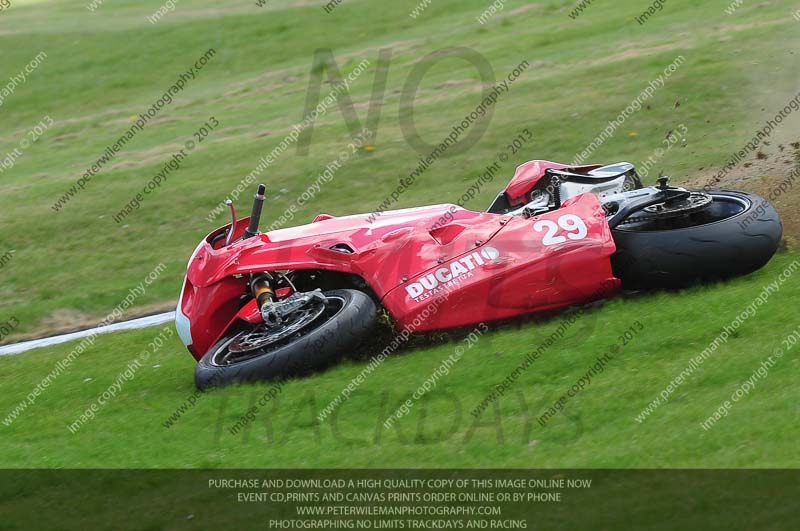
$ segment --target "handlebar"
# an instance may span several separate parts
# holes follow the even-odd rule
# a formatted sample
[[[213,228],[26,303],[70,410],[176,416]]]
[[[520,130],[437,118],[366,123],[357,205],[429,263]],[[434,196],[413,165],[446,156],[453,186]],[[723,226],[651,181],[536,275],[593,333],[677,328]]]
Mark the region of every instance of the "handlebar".
[[[260,184],[255,195],[248,228],[245,230],[244,237],[245,239],[250,238],[259,234],[259,226],[265,195],[266,187],[264,184]]]

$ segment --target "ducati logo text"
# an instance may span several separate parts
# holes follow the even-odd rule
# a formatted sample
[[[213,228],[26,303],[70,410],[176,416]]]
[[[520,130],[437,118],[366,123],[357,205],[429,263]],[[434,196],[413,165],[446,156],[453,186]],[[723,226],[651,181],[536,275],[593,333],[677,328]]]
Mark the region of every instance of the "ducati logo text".
[[[479,252],[474,252],[453,262],[448,266],[444,266],[422,277],[416,282],[411,283],[406,286],[407,293],[414,301],[419,302],[425,300],[462,281],[473,276],[473,270],[489,261],[497,259],[500,255],[499,251],[492,247],[485,247]]]

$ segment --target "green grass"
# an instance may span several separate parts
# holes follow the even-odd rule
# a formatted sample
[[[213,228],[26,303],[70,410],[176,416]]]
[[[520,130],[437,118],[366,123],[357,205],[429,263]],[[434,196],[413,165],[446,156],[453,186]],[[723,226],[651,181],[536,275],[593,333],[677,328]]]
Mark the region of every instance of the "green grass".
[[[0,180],[0,255],[13,248],[13,258],[0,269],[0,322],[15,316],[21,323],[9,339],[101,319],[161,261],[168,269],[136,303],[138,311],[173,305],[190,251],[215,225],[207,215],[301,119],[315,49],[331,48],[343,73],[370,59],[370,69],[351,85],[350,95],[364,123],[380,48],[393,51],[375,149],[352,159],[296,219],[309,221],[318,212],[337,214],[372,211],[415,166],[419,155],[406,142],[399,124],[400,93],[418,60],[440,48],[467,46],[486,56],[499,80],[524,59],[533,65],[499,101],[483,139],[460,156],[440,160],[400,199],[398,208],[455,200],[522,128],[530,128],[535,139],[501,169],[510,177],[515,165],[536,158],[570,161],[679,54],[687,63],[593,155],[592,160],[643,162],[680,123],[689,129],[687,146],[673,148],[657,167],[681,182],[718,170],[797,89],[797,22],[780,2],[746,3],[732,17],[723,13],[730,2],[674,0],[642,27],[634,21],[644,4],[633,0],[594,4],[574,22],[568,15],[575,1],[512,1],[484,27],[474,20],[488,6],[486,0],[437,0],[415,21],[407,15],[418,1],[386,2],[347,0],[328,15],[317,1],[271,0],[263,10],[249,0],[183,2],[155,26],[145,20],[162,2],[109,0],[90,14],[84,1],[12,1],[14,7],[0,13],[0,86],[43,49],[48,58],[1,106],[0,157],[17,147],[27,131],[48,114],[56,122]],[[174,338],[88,425],[72,436],[66,427],[109,386],[158,329],[100,337],[11,427],[1,426],[0,467],[225,467],[404,466],[797,467],[796,354],[782,360],[765,382],[709,433],[698,426],[798,324],[793,304],[798,288],[790,282],[684,387],[641,426],[632,418],[794,257],[795,251],[750,278],[684,293],[614,301],[594,312],[529,370],[499,404],[502,439],[491,408],[474,430],[469,412],[539,341],[557,327],[557,321],[489,333],[395,431],[379,432],[379,424],[456,348],[452,343],[411,349],[386,361],[343,407],[335,425],[312,420],[366,364],[357,359],[284,387],[274,410],[266,409],[246,437],[223,433],[267,386],[251,386],[207,393],[172,429],[161,424],[192,392],[192,360]],[[415,122],[419,133],[431,144],[443,138],[480,100],[477,71],[464,61],[447,59],[428,71],[417,92]],[[307,157],[288,149],[264,175],[271,194],[265,217],[277,216],[351,140],[341,112],[336,107],[318,120]],[[218,54],[178,97],[58,214],[49,208],[105,149],[210,47]],[[0,414],[6,415],[70,350],[70,344],[0,359]],[[541,429],[534,420],[637,318],[647,327],[563,414]],[[111,219],[210,115],[219,119],[221,126],[122,227]],[[467,207],[484,209],[497,190],[487,188]],[[774,140],[796,134],[787,121]]]
[[[797,326],[797,319],[786,314],[800,294],[797,282],[791,277],[670,399],[641,424],[634,418],[770,283],[800,255],[784,253],[759,273],[732,282],[675,293],[615,299],[589,312],[522,374],[510,391],[476,420],[469,412],[559,325],[559,319],[506,327],[484,336],[394,428],[385,431],[381,424],[460,344],[456,342],[406,350],[387,359],[335,413],[320,423],[316,416],[366,367],[365,360],[351,359],[323,373],[285,383],[277,399],[262,407],[250,427],[234,436],[227,430],[272,387],[268,384],[231,387],[206,393],[169,429],[163,424],[193,393],[193,361],[176,339],[156,353],[102,410],[73,435],[67,427],[100,396],[158,332],[159,328],[99,337],[95,346],[74,361],[10,427],[4,426],[0,467],[108,467],[112,468],[257,467],[513,467],[517,468],[740,467],[798,467],[796,444],[800,431],[795,386],[800,350],[791,350],[724,419],[707,432],[700,426],[761,364]],[[75,345],[66,345],[2,359],[0,411],[4,418]],[[535,420],[588,370],[636,320],[645,327],[564,410],[543,428]]]
[[[702,3],[676,0],[643,27],[633,21],[643,7],[633,0],[593,5],[575,22],[567,16],[573,1],[525,2],[510,0],[503,11],[482,27],[475,19],[486,7],[484,0],[436,0],[417,21],[408,16],[416,1],[383,3],[349,0],[327,15],[318,3],[275,0],[262,10],[249,0],[232,0],[223,7],[209,0],[181,5],[154,26],[145,20],[161,2],[107,1],[91,14],[82,1],[20,2],[0,15],[0,72],[13,76],[42,49],[48,58],[1,106],[4,128],[0,135],[0,156],[12,150],[45,114],[56,122],[2,178],[0,251],[15,249],[14,259],[1,270],[0,314],[19,318],[18,335],[101,318],[161,260],[169,269],[137,304],[168,307],[179,289],[184,263],[199,239],[218,224],[206,221],[207,214],[301,119],[315,49],[331,48],[343,72],[349,72],[363,58],[371,61],[370,69],[352,84],[351,96],[363,124],[380,48],[392,48],[392,57],[375,150],[350,161],[316,199],[304,206],[296,219],[309,220],[318,212],[337,214],[371,211],[415,165],[418,154],[405,142],[398,120],[400,92],[416,62],[443,47],[468,46],[487,57],[499,80],[524,59],[533,65],[500,101],[484,138],[464,154],[438,161],[401,200],[398,207],[454,200],[522,127],[531,129],[536,138],[501,169],[509,178],[515,165],[531,159],[571,160],[680,53],[688,60],[656,95],[598,150],[593,160],[641,162],[651,155],[668,132],[683,123],[689,130],[687,147],[673,149],[653,171],[666,170],[678,180],[697,176],[698,168],[717,169],[794,90],[792,42],[796,23],[778,3],[742,6],[734,18],[723,13],[727,0]],[[450,59],[437,64],[422,81],[416,99],[416,126],[427,142],[438,142],[479,100],[476,70],[464,60]],[[299,157],[293,148],[282,155],[263,178],[273,192],[266,216],[278,215],[350,141],[341,112],[335,107],[317,121],[309,154]],[[59,214],[49,208],[94,160],[210,46],[219,52],[193,83]],[[214,116],[223,124],[145,204],[120,227],[112,219],[209,116]],[[468,207],[486,208],[496,190],[485,189]]]

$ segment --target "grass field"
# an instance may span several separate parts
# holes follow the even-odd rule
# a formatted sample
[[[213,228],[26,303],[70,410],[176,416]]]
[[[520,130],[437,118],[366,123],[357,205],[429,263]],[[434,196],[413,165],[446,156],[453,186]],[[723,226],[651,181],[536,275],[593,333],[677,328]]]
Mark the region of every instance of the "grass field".
[[[499,100],[482,139],[462,154],[437,161],[394,207],[455,201],[523,128],[534,138],[501,169],[510,178],[515,165],[536,158],[571,161],[678,56],[686,60],[590,159],[644,163],[673,131],[686,129],[685,139],[667,151],[650,172],[665,171],[678,182],[704,183],[797,93],[800,25],[787,1],[747,2],[728,16],[729,1],[672,0],[642,25],[634,20],[648,6],[633,0],[592,4],[576,19],[569,16],[578,1],[509,2],[484,25],[475,20],[489,5],[485,0],[436,0],[416,18],[408,16],[418,3],[346,0],[328,14],[317,1],[271,0],[262,8],[247,0],[182,2],[154,25],[147,21],[161,3],[108,0],[90,11],[85,1],[11,1],[12,8],[0,11],[0,89],[42,51],[47,57],[1,102],[0,161],[17,148],[22,154],[0,174],[0,319],[20,322],[4,342],[92,324],[103,318],[161,262],[167,267],[129,313],[145,313],[173,306],[189,254],[201,237],[223,221],[208,222],[207,215],[302,119],[316,49],[330,49],[343,75],[367,59],[370,66],[350,84],[349,94],[361,125],[365,124],[381,50],[391,49],[386,91],[373,145],[351,160],[295,218],[301,224],[319,212],[338,214],[372,211],[416,165],[420,155],[405,139],[399,120],[403,90],[416,63],[429,54],[448,47],[470,47],[487,59],[499,81],[525,60],[531,65]],[[557,328],[558,320],[507,327],[483,336],[441,385],[394,430],[379,431],[380,423],[455,349],[455,343],[418,346],[386,361],[342,408],[339,416],[318,424],[312,420],[367,363],[356,358],[327,372],[284,385],[273,409],[265,408],[246,434],[225,432],[270,386],[249,386],[204,394],[170,429],[162,424],[193,394],[193,361],[173,336],[101,412],[74,435],[67,428],[128,366],[160,329],[101,337],[9,426],[1,425],[1,467],[463,466],[528,467],[778,467],[797,466],[796,351],[788,352],[756,389],[708,432],[699,427],[797,327],[798,282],[790,279],[669,401],[640,424],[634,417],[771,282],[800,255],[794,248],[797,190],[776,201],[787,222],[789,246],[768,268],[748,278],[682,293],[620,299],[591,312],[498,402],[499,422],[490,406],[473,431],[470,412],[522,357]],[[333,106],[317,120],[307,155],[292,146],[258,177],[270,190],[265,217],[278,216],[352,140],[340,108]],[[438,143],[482,99],[478,72],[463,59],[437,61],[421,81],[415,99],[415,126],[427,143]],[[791,143],[798,141],[797,113],[782,123],[759,155],[752,154],[723,184],[765,192],[795,167]],[[75,345],[71,344],[0,359],[0,418],[5,418]],[[57,213],[51,207],[101,155],[210,48],[215,53],[195,77]],[[535,420],[637,319],[644,328],[591,386],[543,428]],[[220,124],[139,208],[119,224],[112,219],[212,117]],[[500,178],[466,206],[483,210],[504,183]],[[37,123],[42,137],[22,147]]]
[[[800,255],[781,254],[768,268],[747,279],[679,294],[664,294],[615,300],[585,314],[552,349],[547,350],[507,393],[477,419],[470,413],[520,362],[560,325],[559,320],[506,328],[483,336],[431,393],[425,396],[395,428],[383,429],[382,424],[462,342],[446,343],[423,349],[407,349],[385,361],[336,412],[320,422],[317,415],[364,369],[365,361],[352,359],[323,373],[283,384],[275,399],[260,407],[253,422],[233,436],[230,428],[275,385],[266,384],[228,388],[203,394],[168,428],[165,423],[193,394],[193,361],[176,338],[155,353],[93,419],[73,434],[68,427],[119,377],[160,330],[100,336],[95,346],[80,356],[10,427],[4,426],[1,467],[315,467],[727,467],[798,467],[796,443],[800,428],[794,381],[800,361],[800,347],[787,351],[750,394],[734,405],[728,416],[706,431],[700,426],[771,356],[798,324],[786,313],[800,294],[799,282],[791,278],[660,407],[640,423],[635,419],[762,291]],[[2,360],[0,411],[6,416],[67,354],[62,346]],[[559,415],[542,427],[536,420],[607,352],[637,320],[643,328]]]

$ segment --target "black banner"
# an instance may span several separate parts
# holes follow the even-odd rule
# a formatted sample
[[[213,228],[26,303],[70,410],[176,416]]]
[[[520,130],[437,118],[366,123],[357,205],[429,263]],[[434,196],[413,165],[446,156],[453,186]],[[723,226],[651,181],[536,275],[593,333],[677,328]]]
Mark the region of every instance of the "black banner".
[[[800,529],[800,471],[754,470],[397,470],[0,470],[0,528],[12,530],[48,529],[221,529],[232,528],[282,530],[395,529],[413,530],[504,529],[671,529]]]

